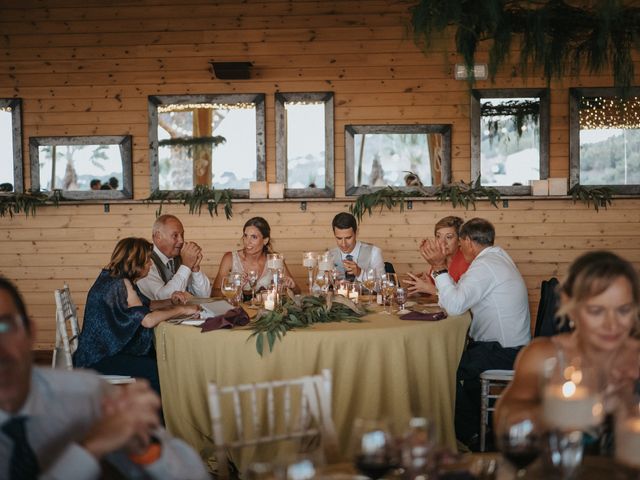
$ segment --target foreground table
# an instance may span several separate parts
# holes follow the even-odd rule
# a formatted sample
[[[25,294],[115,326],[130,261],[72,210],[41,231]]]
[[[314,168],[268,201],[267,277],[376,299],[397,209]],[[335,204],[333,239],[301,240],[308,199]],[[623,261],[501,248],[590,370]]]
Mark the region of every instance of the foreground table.
[[[404,321],[395,316],[376,313],[364,317],[362,323],[330,323],[290,332],[261,358],[257,353],[254,339],[247,340],[251,331],[245,329],[223,330],[201,333],[199,328],[165,323],[156,327],[156,344],[164,413],[166,424],[171,432],[189,443],[206,458],[213,450],[207,395],[207,382],[216,382],[221,386],[288,378],[318,373],[325,368],[331,369],[333,376],[333,416],[342,450],[348,445],[354,418],[388,418],[397,433],[402,433],[412,416],[425,416],[435,420],[440,443],[455,449],[455,437],[453,423],[455,392],[455,373],[462,352],[470,318],[468,314],[435,322]]]

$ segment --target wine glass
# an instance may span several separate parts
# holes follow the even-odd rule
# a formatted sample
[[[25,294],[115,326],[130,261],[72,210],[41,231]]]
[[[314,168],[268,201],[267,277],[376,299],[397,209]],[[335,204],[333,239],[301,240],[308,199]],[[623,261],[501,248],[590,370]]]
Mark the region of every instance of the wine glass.
[[[499,449],[504,457],[516,470],[514,478],[520,478],[524,476],[526,472],[526,468],[539,456],[541,448],[540,436],[538,427],[534,421],[531,412],[523,411],[508,412],[500,417],[497,424],[496,438]]]
[[[391,314],[391,306],[395,292],[398,286],[398,279],[396,273],[385,273],[381,280],[381,284],[383,296],[383,302],[384,308],[383,313],[387,314]],[[389,310],[387,313],[387,301],[389,304]]]
[[[356,469],[371,479],[379,479],[396,467],[397,463],[395,447],[386,422],[375,420],[369,420],[357,419],[354,423],[352,452],[354,456],[354,461]]]
[[[328,271],[318,270],[314,277],[314,283],[321,289],[323,293],[327,294],[329,283],[329,276]]]
[[[257,283],[258,277],[258,272],[254,270],[250,270],[247,274],[247,280],[251,289],[252,294],[251,301],[251,306],[255,305],[255,288]]]
[[[363,271],[362,276],[362,284],[367,290],[369,294],[367,305],[371,305],[371,297],[372,297],[376,281],[377,272],[374,268],[370,268]]]
[[[230,274],[222,278],[221,291],[223,295],[231,304],[236,305],[236,299],[238,292],[235,276]]]
[[[396,303],[397,303],[400,309],[397,314],[404,314],[408,312],[405,308],[405,303],[407,299],[407,291],[403,288],[399,286],[396,288],[395,295]]]

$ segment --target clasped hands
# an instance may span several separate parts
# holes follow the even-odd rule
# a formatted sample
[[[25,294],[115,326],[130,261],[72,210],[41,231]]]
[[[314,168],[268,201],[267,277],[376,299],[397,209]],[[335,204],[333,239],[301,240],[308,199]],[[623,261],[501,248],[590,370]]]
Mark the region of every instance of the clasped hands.
[[[420,243],[419,251],[421,255],[431,266],[432,270],[440,270],[446,268],[446,250],[444,244],[434,239],[425,239]],[[437,295],[437,290],[434,284],[430,280],[427,273],[414,274],[412,273],[407,273],[409,278],[403,280],[408,287],[409,294],[423,293],[433,295]]]
[[[180,251],[180,255],[182,263],[183,264],[190,268],[192,272],[200,272],[200,264],[203,258],[202,250],[201,247],[194,242],[185,242],[182,247]]]

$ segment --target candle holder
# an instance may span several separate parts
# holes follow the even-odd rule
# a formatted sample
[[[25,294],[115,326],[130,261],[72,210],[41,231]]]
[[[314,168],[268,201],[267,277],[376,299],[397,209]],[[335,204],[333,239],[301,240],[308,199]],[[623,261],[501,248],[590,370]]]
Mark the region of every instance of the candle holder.
[[[616,411],[615,434],[615,457],[616,461],[635,471],[636,475],[636,480],[640,480],[640,401],[638,396],[630,396],[622,399]]]
[[[329,271],[333,269],[333,264],[331,258],[331,256],[329,252],[325,252],[318,257],[318,269],[321,271]]]
[[[303,266],[307,269],[308,273],[309,295],[313,295],[314,271],[317,266],[318,262],[318,254],[315,252],[305,252],[303,255]]]
[[[284,267],[284,259],[283,255],[276,253],[267,254],[267,269],[271,272],[272,276],[272,280],[275,286],[276,293],[278,292],[280,284],[282,279]]]
[[[357,304],[360,302],[362,286],[359,282],[353,282],[348,284],[348,299],[352,301],[353,303]]]

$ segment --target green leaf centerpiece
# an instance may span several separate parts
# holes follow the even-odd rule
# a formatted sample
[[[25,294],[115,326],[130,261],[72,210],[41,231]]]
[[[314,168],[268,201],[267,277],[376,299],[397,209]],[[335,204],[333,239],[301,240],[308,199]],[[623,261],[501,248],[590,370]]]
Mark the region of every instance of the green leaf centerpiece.
[[[317,323],[342,322],[361,322],[360,318],[367,313],[364,309],[344,297],[330,293],[326,297],[306,296],[295,296],[289,291],[283,300],[283,304],[272,311],[261,310],[251,325],[252,333],[249,338],[256,337],[256,349],[259,355],[263,355],[266,340],[270,353],[273,350],[276,340],[282,340],[288,331],[297,328],[305,328]]]

